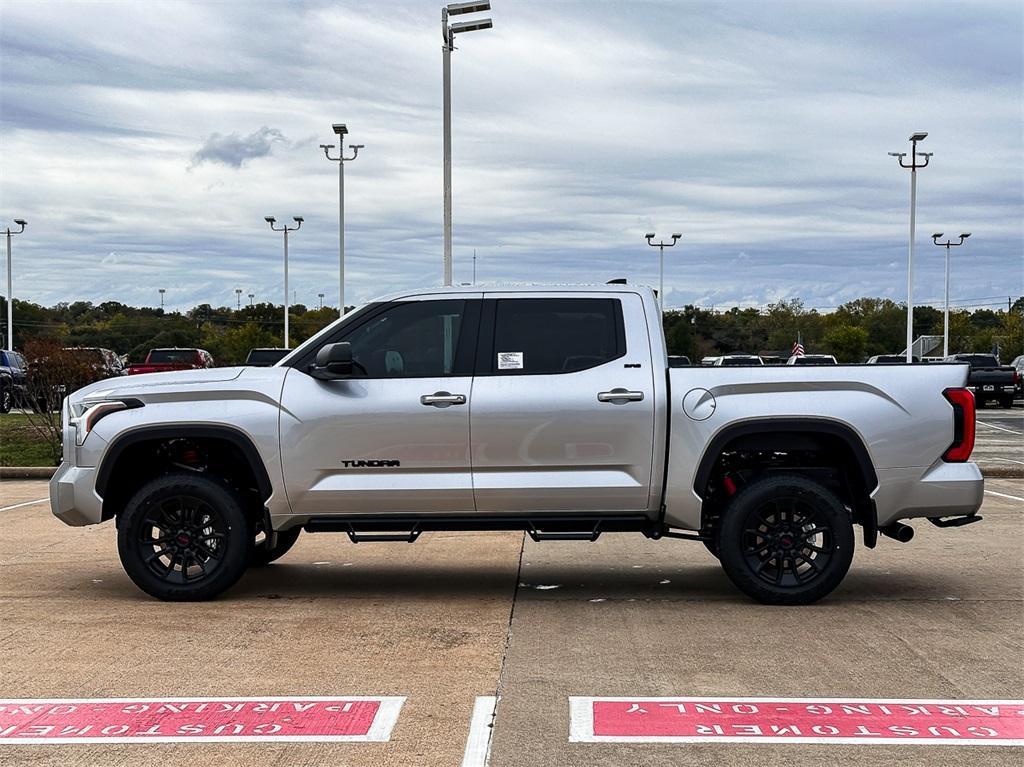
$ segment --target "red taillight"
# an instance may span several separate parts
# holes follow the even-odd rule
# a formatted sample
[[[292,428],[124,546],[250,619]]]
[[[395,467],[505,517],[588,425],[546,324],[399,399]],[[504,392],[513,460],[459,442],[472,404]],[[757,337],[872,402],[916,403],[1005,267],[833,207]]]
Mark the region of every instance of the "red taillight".
[[[964,462],[968,461],[973,450],[975,442],[975,401],[973,393],[967,388],[950,388],[943,392],[944,397],[951,403],[954,413],[954,440],[942,457],[945,462]]]

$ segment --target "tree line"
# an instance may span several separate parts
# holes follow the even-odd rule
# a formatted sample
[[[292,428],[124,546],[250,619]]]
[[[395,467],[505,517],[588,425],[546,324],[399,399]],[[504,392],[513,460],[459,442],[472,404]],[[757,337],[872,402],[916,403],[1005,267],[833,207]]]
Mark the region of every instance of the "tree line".
[[[16,345],[20,349],[30,340],[48,340],[67,346],[106,347],[134,362],[142,361],[151,347],[199,347],[211,352],[218,364],[242,363],[251,348],[283,346],[283,307],[266,302],[237,308],[201,304],[185,312],[166,312],[160,308],[134,307],[113,301],[98,303],[80,301],[47,307],[15,299],[14,306]],[[805,308],[800,300],[779,301],[760,308],[734,308],[716,311],[695,305],[665,312],[664,323],[669,354],[687,355],[695,362],[704,357],[736,352],[788,354],[799,337],[808,353],[832,353],[840,362],[860,362],[874,354],[899,353],[905,346],[906,306],[885,298],[859,298],[828,312]],[[1024,296],[1005,309],[956,309],[950,313],[950,352],[989,352],[997,348],[1004,363],[1024,352]],[[337,318],[337,308],[309,308],[299,303],[289,308],[290,344],[296,346]],[[914,336],[943,334],[942,310],[921,305],[914,312]],[[6,301],[0,298],[0,325],[6,320]]]

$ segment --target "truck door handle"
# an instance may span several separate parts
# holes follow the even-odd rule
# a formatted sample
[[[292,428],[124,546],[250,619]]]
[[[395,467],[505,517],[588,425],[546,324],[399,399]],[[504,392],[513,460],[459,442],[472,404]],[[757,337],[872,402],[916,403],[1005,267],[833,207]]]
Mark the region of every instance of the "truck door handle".
[[[466,403],[466,396],[463,394],[452,394],[446,391],[439,391],[432,394],[420,396],[420,403],[426,406],[443,407],[447,407],[451,405],[462,405]]]
[[[610,391],[599,392],[597,396],[599,402],[603,402],[617,404],[622,404],[629,401],[642,401],[645,394],[641,391],[632,391],[621,388],[616,388]]]

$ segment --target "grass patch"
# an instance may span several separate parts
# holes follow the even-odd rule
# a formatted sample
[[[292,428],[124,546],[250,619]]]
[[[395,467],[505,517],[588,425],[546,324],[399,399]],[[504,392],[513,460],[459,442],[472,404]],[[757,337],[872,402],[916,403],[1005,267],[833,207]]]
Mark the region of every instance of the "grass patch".
[[[56,466],[49,443],[30,425],[28,416],[16,413],[0,414],[0,466],[17,466],[21,467],[38,466]]]

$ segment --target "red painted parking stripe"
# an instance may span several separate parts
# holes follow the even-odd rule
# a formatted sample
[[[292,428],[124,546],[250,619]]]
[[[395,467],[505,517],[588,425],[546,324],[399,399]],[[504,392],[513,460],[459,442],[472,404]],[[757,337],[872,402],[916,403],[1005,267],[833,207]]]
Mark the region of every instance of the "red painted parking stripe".
[[[992,745],[1024,746],[1024,700],[809,699],[753,698],[647,698],[571,697],[570,702],[570,742],[667,742],[678,743],[723,742],[822,743]]]
[[[172,742],[195,741],[203,742],[312,741],[387,741],[405,699],[401,697],[240,697],[232,698],[8,699],[0,700],[0,744],[115,743]]]

